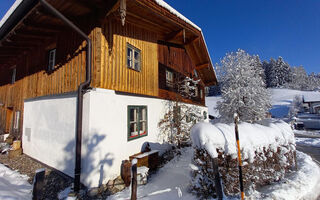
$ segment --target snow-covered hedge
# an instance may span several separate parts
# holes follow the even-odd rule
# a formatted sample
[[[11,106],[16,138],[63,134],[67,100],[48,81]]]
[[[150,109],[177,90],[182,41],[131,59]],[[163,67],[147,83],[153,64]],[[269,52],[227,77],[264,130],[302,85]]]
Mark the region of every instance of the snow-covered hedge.
[[[295,166],[295,141],[293,132],[288,124],[280,120],[268,119],[259,122],[259,124],[241,123],[239,125],[240,144],[243,163],[243,167],[244,185],[247,192],[252,189],[277,181],[283,178],[286,172]],[[193,161],[195,165],[193,173],[193,188],[196,193],[200,194],[205,198],[210,196],[214,197],[215,193],[207,191],[214,191],[214,170],[211,164],[215,161],[218,165],[219,173],[222,179],[223,186],[223,190],[226,195],[233,195],[239,192],[238,170],[237,151],[234,129],[234,124],[226,124],[218,123],[214,124],[206,123],[199,123],[192,128],[191,135],[195,151]]]

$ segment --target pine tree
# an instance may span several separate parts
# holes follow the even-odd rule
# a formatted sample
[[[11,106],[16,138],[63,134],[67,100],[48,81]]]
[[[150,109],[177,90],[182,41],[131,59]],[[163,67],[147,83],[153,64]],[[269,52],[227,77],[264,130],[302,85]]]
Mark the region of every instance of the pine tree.
[[[300,67],[294,67],[291,69],[292,73],[292,79],[291,83],[288,84],[288,87],[292,89],[303,90],[307,90],[309,86],[308,85],[308,79],[309,79],[307,74],[303,66],[298,66]]]
[[[225,121],[232,122],[234,113],[237,113],[243,121],[253,122],[257,120],[265,118],[266,113],[270,107],[270,96],[265,86],[265,82],[263,79],[263,69],[258,56],[251,56],[243,50],[239,50],[236,52],[230,53],[225,56],[217,66],[218,73],[221,86],[222,97],[223,101],[218,104],[218,109],[220,114]]]

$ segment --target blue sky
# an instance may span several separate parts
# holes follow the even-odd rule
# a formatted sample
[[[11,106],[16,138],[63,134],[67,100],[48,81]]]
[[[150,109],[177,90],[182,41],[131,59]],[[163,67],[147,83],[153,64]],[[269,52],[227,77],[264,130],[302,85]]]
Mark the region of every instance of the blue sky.
[[[262,60],[268,60],[272,57],[276,58],[281,55],[291,66],[296,66],[303,65],[308,73],[313,72],[320,73],[320,1],[316,0],[167,0],[165,1],[196,24],[201,27],[204,33],[211,56],[214,63],[218,62],[228,52],[235,51],[240,48],[245,50],[251,54],[258,54]],[[14,0],[1,0],[0,13],[1,18],[9,8],[13,4]]]

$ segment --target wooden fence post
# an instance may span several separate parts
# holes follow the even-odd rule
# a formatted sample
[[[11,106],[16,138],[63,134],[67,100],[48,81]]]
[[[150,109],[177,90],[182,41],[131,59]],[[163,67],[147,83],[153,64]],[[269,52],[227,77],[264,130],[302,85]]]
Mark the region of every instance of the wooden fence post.
[[[32,200],[38,200],[42,199],[42,190],[44,185],[45,173],[45,169],[43,168],[41,169],[36,170],[36,173],[33,182],[33,183]]]
[[[132,162],[132,178],[131,185],[132,183],[131,196],[131,200],[137,200],[137,159],[133,159]]]
[[[220,176],[218,168],[218,158],[214,158],[212,162],[212,169],[214,170],[215,184],[215,188],[218,199],[218,200],[222,200],[223,198],[223,194],[222,189]]]

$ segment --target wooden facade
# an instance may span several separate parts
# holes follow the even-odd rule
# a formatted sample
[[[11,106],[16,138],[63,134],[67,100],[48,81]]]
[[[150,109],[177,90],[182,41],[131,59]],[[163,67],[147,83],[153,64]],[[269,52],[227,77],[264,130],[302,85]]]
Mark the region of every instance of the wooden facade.
[[[120,23],[119,2],[115,0],[106,2],[99,0],[93,0],[89,2],[81,0],[77,1],[72,0],[58,1],[48,0],[52,5],[76,23],[81,29],[85,31],[92,40],[93,47],[92,64],[92,80],[91,87],[110,89],[123,92],[149,96],[166,99],[173,99],[176,93],[160,86],[164,77],[162,67],[169,68],[176,72],[185,76],[195,77],[195,69],[201,78],[199,90],[203,90],[205,85],[216,84],[216,79],[208,53],[201,32],[157,4],[152,0],[127,1],[127,12],[124,26]],[[79,84],[85,80],[86,44],[80,37],[52,15],[48,13],[38,4],[23,16],[12,29],[2,37],[0,35],[0,131],[21,133],[23,114],[23,105],[25,100],[43,96],[57,95],[65,93],[76,92]],[[129,44],[141,50],[141,71],[136,71],[128,68],[126,62],[127,56],[126,49]],[[56,49],[56,63],[54,71],[48,71],[48,51],[52,49]],[[20,111],[19,122],[20,126],[18,130],[13,129],[14,120],[16,111]],[[190,100],[186,98],[185,102],[204,105],[204,98]],[[13,69],[15,69],[16,73],[14,82],[12,79]]]
[[[158,77],[157,46],[157,34],[154,32],[134,26],[133,24],[127,23],[123,27],[120,21],[111,18],[104,21],[102,26],[101,54],[101,79],[99,87],[124,92],[154,96],[158,96],[158,83],[157,81]],[[126,46],[129,44],[141,50],[141,71],[139,72],[128,68],[126,61],[127,57],[126,52]]]

